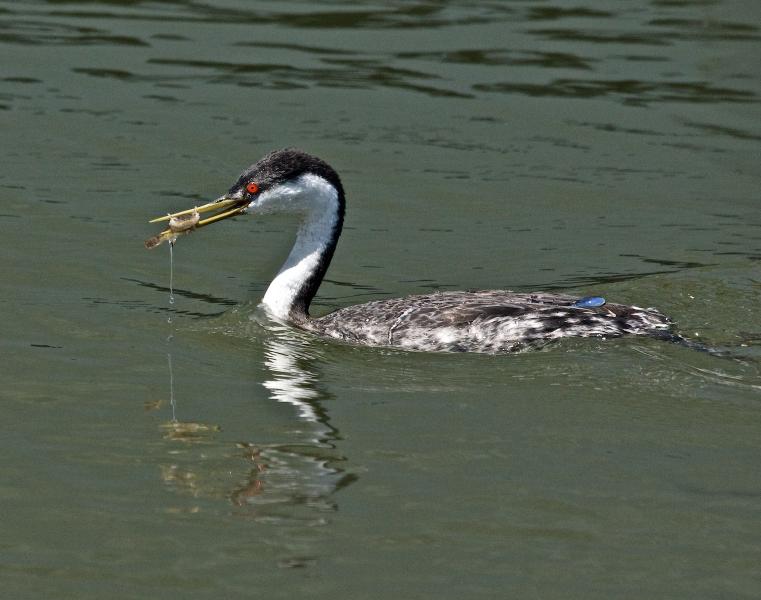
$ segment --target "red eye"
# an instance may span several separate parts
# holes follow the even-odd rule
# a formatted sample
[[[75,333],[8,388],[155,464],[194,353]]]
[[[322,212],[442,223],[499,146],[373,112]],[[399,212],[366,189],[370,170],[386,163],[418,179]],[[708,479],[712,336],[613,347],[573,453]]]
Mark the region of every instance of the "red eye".
[[[251,182],[247,184],[246,188],[247,192],[251,194],[255,194],[259,192],[259,188],[258,184]]]

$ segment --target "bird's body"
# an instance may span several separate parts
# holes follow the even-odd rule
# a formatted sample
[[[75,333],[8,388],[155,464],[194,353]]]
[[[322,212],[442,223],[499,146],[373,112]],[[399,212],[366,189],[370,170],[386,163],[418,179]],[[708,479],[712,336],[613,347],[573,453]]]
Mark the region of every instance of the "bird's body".
[[[497,353],[516,352],[539,347],[549,342],[565,337],[617,337],[627,334],[648,334],[669,329],[670,321],[656,310],[613,304],[592,308],[582,308],[574,305],[580,299],[574,296],[540,293],[517,293],[501,290],[483,290],[468,292],[446,292],[382,300],[340,309],[320,318],[303,321],[300,326],[318,334],[354,343],[381,346],[395,346],[410,350]]]
[[[293,248],[263,297],[262,306],[274,318],[318,335],[357,344],[398,347],[411,350],[501,353],[520,351],[565,337],[616,337],[624,335],[661,335],[668,332],[672,322],[656,310],[601,302],[587,302],[575,296],[543,293],[516,293],[500,290],[436,293],[376,301],[342,308],[319,318],[309,316],[309,306],[329,266],[341,232],[345,208],[344,190],[338,174],[323,161],[298,150],[286,149],[270,153],[241,174],[237,182],[218,202],[239,207],[223,214],[221,218],[243,212],[261,214],[286,212],[299,215],[301,222]],[[213,217],[202,223],[220,219]]]

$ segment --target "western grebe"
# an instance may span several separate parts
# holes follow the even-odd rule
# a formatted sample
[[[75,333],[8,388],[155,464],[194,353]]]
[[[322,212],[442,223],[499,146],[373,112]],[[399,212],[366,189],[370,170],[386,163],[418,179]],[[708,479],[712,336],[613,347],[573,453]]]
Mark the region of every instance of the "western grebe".
[[[638,335],[682,339],[670,333],[671,321],[656,309],[607,303],[601,298],[542,293],[517,293],[503,290],[444,292],[375,301],[339,309],[322,317],[309,316],[309,306],[330,264],[342,229],[345,209],[345,195],[338,173],[324,161],[299,150],[290,148],[272,152],[244,171],[226,194],[212,203],[151,221],[169,220],[171,227],[145,243],[148,248],[167,240],[173,243],[176,236],[238,214],[296,213],[301,219],[295,243],[285,262],[268,287],[261,303],[268,314],[276,319],[321,336],[358,344],[399,347],[408,350],[499,353],[514,352],[536,347],[564,337],[618,337],[624,335]],[[212,217],[200,220],[200,213],[216,211]]]

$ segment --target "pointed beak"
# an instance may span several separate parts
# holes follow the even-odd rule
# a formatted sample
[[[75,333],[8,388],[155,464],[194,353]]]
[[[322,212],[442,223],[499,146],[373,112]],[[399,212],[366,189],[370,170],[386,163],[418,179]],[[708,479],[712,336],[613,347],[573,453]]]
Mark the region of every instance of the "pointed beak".
[[[157,235],[145,241],[145,248],[152,249],[165,241],[174,240],[178,236],[222,220],[235,216],[244,212],[250,201],[244,199],[222,196],[212,202],[189,209],[170,214],[150,220],[149,223],[157,223],[167,221],[169,227]],[[202,213],[214,213],[204,218],[200,218]]]

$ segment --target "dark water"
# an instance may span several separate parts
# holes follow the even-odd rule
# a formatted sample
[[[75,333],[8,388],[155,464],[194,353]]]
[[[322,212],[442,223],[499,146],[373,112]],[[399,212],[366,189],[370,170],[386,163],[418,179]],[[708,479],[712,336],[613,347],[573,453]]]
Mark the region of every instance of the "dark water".
[[[367,2],[115,1],[0,2],[0,248],[0,367],[3,428],[0,444],[0,588],[4,598],[388,598],[757,598],[761,593],[761,270],[761,110],[761,5],[754,0]],[[720,358],[647,340],[571,341],[542,352],[505,357],[408,354],[324,343],[256,319],[255,305],[292,241],[293,222],[238,218],[180,241],[175,260],[175,305],[168,305],[168,250],[144,251],[141,241],[156,232],[147,219],[219,196],[243,168],[270,149],[297,145],[327,159],[341,172],[349,195],[347,229],[315,307],[319,312],[358,301],[437,289],[490,288],[566,290],[659,308],[676,319],[680,331],[713,345],[732,348],[736,358]]]

